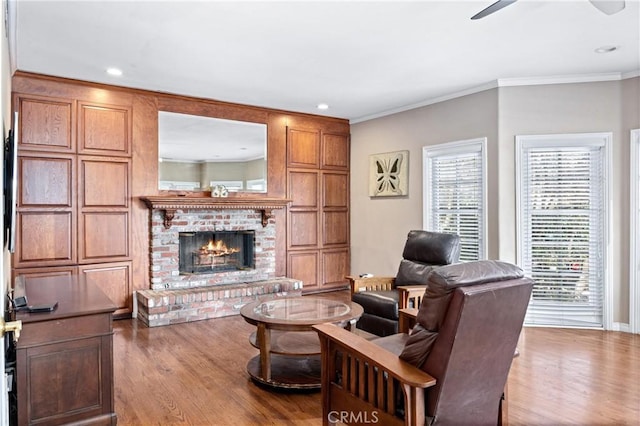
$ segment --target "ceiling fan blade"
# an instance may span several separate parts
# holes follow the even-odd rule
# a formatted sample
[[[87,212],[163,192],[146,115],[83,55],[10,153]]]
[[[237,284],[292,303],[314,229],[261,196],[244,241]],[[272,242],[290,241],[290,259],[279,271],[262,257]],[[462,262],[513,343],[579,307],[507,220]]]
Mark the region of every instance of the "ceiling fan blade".
[[[625,0],[589,0],[592,5],[605,14],[610,15],[617,13],[621,11],[625,8]]]
[[[513,3],[518,0],[498,0],[472,17],[470,18],[474,20],[480,19],[489,15]]]

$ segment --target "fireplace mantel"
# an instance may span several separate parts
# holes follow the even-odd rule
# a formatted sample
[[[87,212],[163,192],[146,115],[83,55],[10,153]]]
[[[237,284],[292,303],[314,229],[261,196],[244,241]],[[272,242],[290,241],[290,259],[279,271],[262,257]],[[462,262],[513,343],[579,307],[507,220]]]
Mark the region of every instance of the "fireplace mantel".
[[[147,196],[140,199],[152,210],[159,210],[163,211],[164,217],[164,225],[167,230],[171,227],[176,210],[193,209],[248,209],[260,211],[262,215],[262,224],[264,228],[267,224],[269,218],[272,217],[272,210],[284,208],[291,200],[278,198],[220,197],[198,197],[176,196]]]

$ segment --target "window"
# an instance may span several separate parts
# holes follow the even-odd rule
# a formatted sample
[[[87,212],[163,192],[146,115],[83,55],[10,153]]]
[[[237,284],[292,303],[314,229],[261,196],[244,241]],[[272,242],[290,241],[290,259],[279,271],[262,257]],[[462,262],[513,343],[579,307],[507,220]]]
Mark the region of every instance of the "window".
[[[423,225],[426,230],[459,234],[461,241],[460,261],[469,261],[483,259],[486,255],[486,186],[485,182],[486,158],[486,138],[447,143],[423,148],[423,168],[424,190]]]
[[[631,130],[631,166],[630,170],[631,182],[631,193],[630,199],[631,211],[630,216],[631,220],[630,233],[631,237],[630,244],[630,284],[629,295],[630,303],[629,307],[631,332],[636,333],[640,333],[640,315],[638,312],[640,309],[640,129]]]
[[[595,134],[535,136],[516,136],[518,163],[518,255],[520,264],[535,283],[526,319],[526,324],[585,327],[603,327],[605,323],[604,306],[607,267],[606,252],[608,213],[608,163],[611,134]]]
[[[161,180],[159,182],[159,190],[199,190],[200,186],[200,182],[171,181]]]
[[[239,190],[242,190],[244,185],[242,181],[233,181],[223,180],[220,180],[216,181],[210,181],[210,187],[212,188],[216,186],[221,185],[225,186],[227,190],[231,192],[235,192]]]
[[[247,189],[253,191],[266,191],[266,180],[264,179],[253,179],[251,180],[247,180]]]

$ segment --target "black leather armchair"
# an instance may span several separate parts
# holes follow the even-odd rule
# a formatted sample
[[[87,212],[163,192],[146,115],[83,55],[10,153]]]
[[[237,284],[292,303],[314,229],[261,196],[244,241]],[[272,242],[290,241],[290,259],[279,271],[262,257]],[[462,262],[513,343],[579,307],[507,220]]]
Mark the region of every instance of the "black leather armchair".
[[[364,313],[357,323],[356,327],[370,333],[380,336],[392,335],[398,333],[398,313],[399,309],[410,307],[418,308],[422,297],[429,272],[435,267],[459,262],[460,238],[455,234],[433,232],[421,230],[412,230],[408,234],[403,253],[403,258],[400,264],[396,277],[375,277],[365,278],[347,277],[351,285],[351,299],[363,307]]]

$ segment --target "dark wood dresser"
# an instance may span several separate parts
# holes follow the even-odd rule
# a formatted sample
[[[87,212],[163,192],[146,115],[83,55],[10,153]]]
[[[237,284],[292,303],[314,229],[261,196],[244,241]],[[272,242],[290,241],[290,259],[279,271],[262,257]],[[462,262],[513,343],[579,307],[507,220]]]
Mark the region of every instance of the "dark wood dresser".
[[[58,307],[54,312],[37,313],[17,312],[16,319],[22,321],[22,331],[16,346],[18,425],[57,425],[71,423],[98,425],[116,424],[117,418],[114,410],[113,375],[112,318],[117,306],[95,285],[77,276],[60,276],[58,277],[30,278],[23,287],[30,305],[58,302]]]

